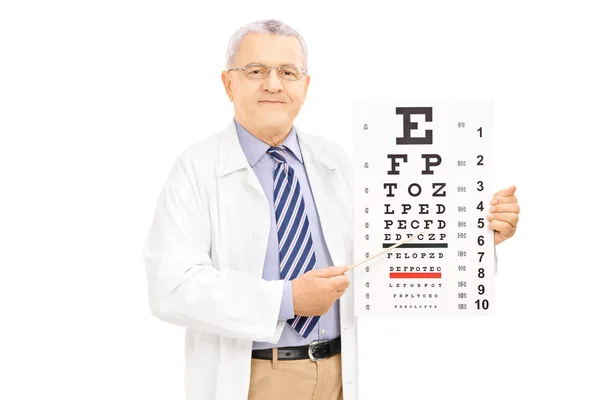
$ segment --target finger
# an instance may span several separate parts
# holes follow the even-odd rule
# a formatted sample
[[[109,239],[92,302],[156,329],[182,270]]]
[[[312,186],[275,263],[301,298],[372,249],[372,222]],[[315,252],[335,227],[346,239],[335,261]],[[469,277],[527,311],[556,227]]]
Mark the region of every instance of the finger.
[[[507,222],[495,220],[489,223],[489,228],[493,230],[498,232],[499,234],[505,238],[508,238],[513,236],[516,230],[516,228]]]
[[[491,205],[504,204],[514,203],[518,203],[518,201],[517,197],[513,195],[514,196],[510,196],[506,197],[502,196],[494,197],[490,202]]]
[[[494,196],[501,196],[506,197],[511,196],[515,193],[516,189],[516,187],[517,186],[513,185],[509,187],[508,188],[500,190],[501,191],[496,192]]]
[[[518,218],[518,214],[512,213],[491,213],[493,214],[488,214],[487,218],[490,222],[495,220],[498,221],[502,221],[508,223],[514,227],[515,228],[517,227],[519,216]]]
[[[339,290],[340,289],[345,286],[346,288],[349,284],[349,280],[347,276],[345,275],[338,275],[336,276],[330,277],[328,278],[329,282],[336,286]]]
[[[330,277],[337,276],[346,272],[348,267],[346,265],[343,265],[339,266],[330,266],[326,268],[322,269],[314,270],[314,275],[318,277],[322,277],[326,278]]]
[[[520,207],[518,204],[514,203],[510,203],[506,204],[500,204],[493,206],[490,207],[489,210],[492,213],[514,213],[518,214],[520,211]]]
[[[332,283],[336,289],[336,290],[340,290],[344,289],[345,290],[349,285],[349,280],[347,276],[343,275],[339,275],[337,276],[331,277],[328,279],[330,283]]]

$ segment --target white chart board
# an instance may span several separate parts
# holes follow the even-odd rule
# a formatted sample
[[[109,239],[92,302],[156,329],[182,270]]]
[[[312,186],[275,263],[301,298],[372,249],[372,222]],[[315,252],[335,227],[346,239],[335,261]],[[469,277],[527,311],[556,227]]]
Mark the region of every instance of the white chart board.
[[[425,232],[408,242],[356,267],[354,273],[355,315],[360,316],[457,316],[492,315],[494,310],[493,283],[495,268],[493,232],[488,226],[489,203],[493,196],[493,103],[489,101],[363,101],[355,104],[354,211],[355,263],[360,262],[410,236]]]

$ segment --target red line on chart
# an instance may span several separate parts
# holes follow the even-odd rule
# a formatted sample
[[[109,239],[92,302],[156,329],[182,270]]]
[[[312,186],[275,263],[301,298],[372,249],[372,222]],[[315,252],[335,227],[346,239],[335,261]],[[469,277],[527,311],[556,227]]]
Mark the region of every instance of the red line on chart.
[[[425,272],[415,272],[395,273],[391,272],[390,274],[390,278],[393,279],[397,279],[424,278],[441,278],[441,273],[437,272],[433,272],[429,273]]]

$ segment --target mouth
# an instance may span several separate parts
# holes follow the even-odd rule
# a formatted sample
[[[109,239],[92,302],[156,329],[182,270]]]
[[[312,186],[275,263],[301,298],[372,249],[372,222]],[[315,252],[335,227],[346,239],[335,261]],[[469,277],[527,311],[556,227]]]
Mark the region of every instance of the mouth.
[[[259,103],[266,104],[284,104],[284,102],[278,101],[259,101]]]

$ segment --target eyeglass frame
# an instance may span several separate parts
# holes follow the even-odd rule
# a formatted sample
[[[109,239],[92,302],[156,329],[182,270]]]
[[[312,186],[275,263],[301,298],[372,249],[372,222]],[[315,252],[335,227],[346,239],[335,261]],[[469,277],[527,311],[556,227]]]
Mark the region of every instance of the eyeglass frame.
[[[285,64],[277,66],[268,66],[263,64],[257,63],[251,63],[242,68],[232,68],[227,70],[227,72],[238,70],[241,70],[245,72],[247,68],[251,66],[262,66],[266,67],[268,71],[266,76],[263,78],[251,78],[245,73],[245,76],[249,79],[254,79],[258,80],[263,79],[267,79],[269,76],[272,69],[275,68],[277,69],[277,76],[284,80],[289,81],[298,81],[302,80],[306,76],[308,76],[308,71],[302,67],[290,64]],[[303,74],[301,78],[295,80],[287,79],[280,75],[280,67],[290,67],[299,68]]]

